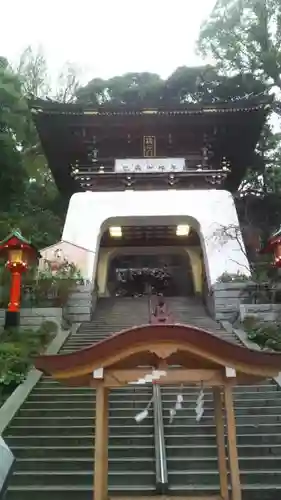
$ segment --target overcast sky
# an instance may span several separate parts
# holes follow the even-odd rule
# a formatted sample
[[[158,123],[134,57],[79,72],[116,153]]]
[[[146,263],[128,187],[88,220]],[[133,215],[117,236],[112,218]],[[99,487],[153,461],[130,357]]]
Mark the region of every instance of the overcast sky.
[[[49,0],[45,2],[38,0],[20,0],[8,1],[1,1],[0,55],[7,57],[12,64],[16,62],[21,52],[29,45],[35,48],[42,46],[53,74],[57,73],[66,61],[76,64],[82,72],[83,80],[95,77],[108,77],[130,71],[147,71],[159,73],[164,78],[180,65],[197,65],[202,62],[195,52],[195,43],[198,36],[200,25],[212,10],[216,0],[139,0],[82,0],[71,3],[65,0]]]

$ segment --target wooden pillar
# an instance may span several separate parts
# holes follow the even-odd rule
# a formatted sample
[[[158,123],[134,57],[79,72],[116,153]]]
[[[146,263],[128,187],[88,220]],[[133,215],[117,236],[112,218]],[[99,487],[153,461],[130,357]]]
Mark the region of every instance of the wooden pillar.
[[[215,419],[216,429],[216,433],[218,456],[218,462],[220,478],[220,493],[223,500],[229,500],[228,484],[227,469],[227,460],[225,446],[224,420],[224,414],[223,409],[221,389],[218,387],[213,388],[214,401]]]
[[[236,425],[234,409],[232,388],[230,385],[226,385],[224,389],[225,400],[226,420],[227,427],[228,447],[228,454],[230,474],[231,479],[232,493],[232,500],[242,500],[241,491],[240,476],[239,467],[237,446],[236,433]]]
[[[95,453],[94,476],[94,491],[93,500],[107,500],[108,494],[108,389],[101,385],[96,388],[96,409],[95,432]]]

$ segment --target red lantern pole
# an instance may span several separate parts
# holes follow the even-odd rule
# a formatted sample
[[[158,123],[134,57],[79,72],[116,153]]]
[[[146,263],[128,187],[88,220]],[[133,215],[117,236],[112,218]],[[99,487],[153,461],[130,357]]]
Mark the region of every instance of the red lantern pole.
[[[10,299],[6,313],[5,322],[5,329],[13,327],[18,327],[20,323],[20,309],[21,287],[21,276],[23,272],[27,270],[28,262],[36,262],[40,258],[40,254],[34,245],[23,237],[19,230],[15,230],[0,243],[0,258],[5,259],[7,268],[11,273]]]
[[[11,275],[11,281],[10,296],[10,300],[8,306],[8,311],[13,312],[19,312],[20,308],[21,283],[21,275],[19,271],[13,272],[12,270]]]
[[[7,327],[15,327],[19,326],[20,318],[20,309],[21,287],[21,278],[22,274],[27,268],[27,263],[22,260],[18,262],[8,261],[6,267],[10,270],[11,274],[10,299],[8,306],[8,309],[6,313],[6,319]]]
[[[279,240],[274,246],[273,251],[274,249],[274,263],[275,267],[280,268],[281,266],[281,245]]]
[[[281,226],[280,229],[273,234],[268,240],[265,246],[261,249],[260,253],[265,254],[273,253],[273,265],[275,268],[280,269],[281,267]]]

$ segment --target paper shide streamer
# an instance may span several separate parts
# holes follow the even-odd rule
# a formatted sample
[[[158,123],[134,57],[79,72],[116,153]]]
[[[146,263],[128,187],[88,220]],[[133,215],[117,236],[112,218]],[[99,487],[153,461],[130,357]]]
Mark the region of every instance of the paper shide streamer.
[[[152,372],[146,375],[145,376],[145,377],[129,383],[131,385],[143,385],[148,383],[152,384],[157,383],[157,382],[161,377],[165,377],[167,374],[167,372],[163,370],[153,370]],[[145,409],[140,412],[134,417],[137,423],[139,423],[143,421],[148,416],[153,400],[153,396],[145,408]]]

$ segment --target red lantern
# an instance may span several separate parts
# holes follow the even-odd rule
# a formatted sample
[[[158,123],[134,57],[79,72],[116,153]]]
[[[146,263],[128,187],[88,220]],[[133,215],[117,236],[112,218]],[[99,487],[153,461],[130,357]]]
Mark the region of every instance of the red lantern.
[[[273,253],[274,257],[274,260],[273,265],[277,268],[281,268],[281,228],[271,236],[268,241],[266,245],[262,250],[261,253]]]
[[[10,298],[7,312],[6,310],[5,328],[12,327],[17,327],[19,324],[19,319],[21,287],[21,274],[27,270],[30,263],[35,262],[40,258],[40,254],[34,245],[24,238],[19,230],[15,230],[0,243],[0,258],[4,258],[6,261],[6,267],[11,271],[11,277]]]

